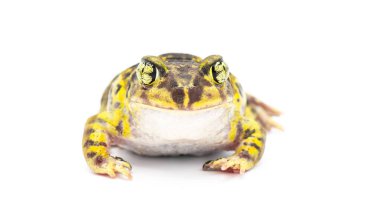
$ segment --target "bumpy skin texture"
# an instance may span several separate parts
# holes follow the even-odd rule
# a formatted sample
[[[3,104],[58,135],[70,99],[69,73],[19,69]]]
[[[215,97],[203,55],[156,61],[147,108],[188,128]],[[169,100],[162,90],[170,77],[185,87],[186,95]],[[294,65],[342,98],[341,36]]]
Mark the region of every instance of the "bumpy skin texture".
[[[86,124],[83,139],[83,153],[88,165],[95,173],[108,175],[114,178],[118,173],[131,178],[131,165],[121,158],[111,156],[109,152],[110,145],[121,144],[121,139],[127,140],[132,137],[136,119],[130,104],[135,103],[149,106],[158,111],[162,109],[176,111],[196,111],[215,107],[230,103],[234,106],[233,114],[230,118],[226,150],[235,150],[235,153],[230,156],[206,162],[203,166],[203,170],[213,170],[242,173],[252,168],[259,161],[263,154],[266,132],[273,128],[282,128],[270,118],[281,114],[276,110],[270,107],[253,97],[244,93],[240,84],[232,74],[227,75],[224,81],[217,81],[224,77],[212,78],[218,74],[215,70],[222,69],[229,71],[220,56],[210,56],[204,59],[188,54],[166,54],[159,56],[147,56],[142,59],[142,63],[146,62],[153,63],[153,65],[160,74],[155,76],[155,80],[149,85],[142,83],[142,77],[149,82],[152,77],[145,78],[137,73],[145,70],[146,65],[135,65],[127,69],[116,76],[104,92],[101,103],[101,108],[99,113],[89,118]]]

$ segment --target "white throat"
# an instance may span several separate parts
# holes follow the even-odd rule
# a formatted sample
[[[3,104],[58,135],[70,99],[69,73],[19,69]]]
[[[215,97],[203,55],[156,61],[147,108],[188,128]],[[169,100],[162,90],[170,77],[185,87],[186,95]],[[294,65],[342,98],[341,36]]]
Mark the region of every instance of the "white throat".
[[[230,130],[230,121],[233,115],[234,109],[234,105],[230,103],[206,109],[193,111],[179,110],[170,110],[157,108],[142,104],[134,103],[130,104],[133,120],[131,126],[132,136],[124,141],[124,147],[139,154],[155,156],[162,155],[172,155],[189,154],[198,155],[224,149],[231,143],[228,138],[228,134]]]

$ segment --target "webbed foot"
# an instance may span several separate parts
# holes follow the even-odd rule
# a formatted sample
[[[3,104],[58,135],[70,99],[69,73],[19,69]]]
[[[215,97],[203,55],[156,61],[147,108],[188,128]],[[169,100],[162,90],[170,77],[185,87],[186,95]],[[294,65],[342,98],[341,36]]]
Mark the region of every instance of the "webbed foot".
[[[113,178],[118,174],[120,174],[128,178],[128,179],[132,179],[131,171],[132,167],[131,164],[119,157],[113,157],[111,156],[106,159],[100,160],[102,159],[96,159],[96,157],[94,161],[95,161],[94,165],[90,165],[94,172],[98,174],[105,174]]]
[[[253,167],[255,163],[251,158],[238,155],[234,155],[224,158],[220,158],[215,160],[211,160],[207,162],[203,165],[203,170],[208,171],[220,171],[227,172],[238,173],[242,174],[249,170]]]

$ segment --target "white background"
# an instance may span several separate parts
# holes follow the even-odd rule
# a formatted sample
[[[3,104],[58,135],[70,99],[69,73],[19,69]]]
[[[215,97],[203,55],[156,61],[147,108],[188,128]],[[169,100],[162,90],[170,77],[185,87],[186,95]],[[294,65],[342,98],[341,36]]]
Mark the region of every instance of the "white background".
[[[380,34],[380,9],[378,1],[339,1],[335,0],[303,1],[266,1],[200,1],[122,1],[118,2],[94,1],[0,1],[0,49],[1,141],[0,218],[136,218],[140,217],[195,218],[380,218],[379,170],[380,166],[379,114]],[[145,55],[157,55],[168,52],[185,52],[205,57],[211,54],[222,54],[231,70],[241,81],[245,90],[284,112],[283,116],[277,119],[285,128],[285,132],[272,132],[268,137],[266,151],[262,160],[256,168],[244,175],[236,175],[201,171],[202,164],[207,160],[219,156],[168,158],[145,158],[130,154],[124,154],[134,166],[132,181],[98,176],[90,172],[83,158],[81,147],[81,137],[86,119],[97,112],[102,92],[116,74],[136,63]]]

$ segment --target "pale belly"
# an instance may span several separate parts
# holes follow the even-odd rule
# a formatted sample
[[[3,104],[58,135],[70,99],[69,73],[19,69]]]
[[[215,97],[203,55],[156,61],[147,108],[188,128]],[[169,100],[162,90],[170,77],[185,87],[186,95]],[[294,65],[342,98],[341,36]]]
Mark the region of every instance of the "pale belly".
[[[230,123],[234,114],[234,105],[230,103],[224,105],[197,111],[177,111],[160,109],[140,104],[131,104],[132,119],[131,121],[131,136],[125,139],[119,139],[118,145],[139,154],[151,156],[184,155],[188,154],[193,155],[200,155],[229,148],[233,142],[229,139]]]

